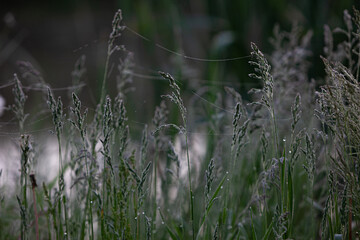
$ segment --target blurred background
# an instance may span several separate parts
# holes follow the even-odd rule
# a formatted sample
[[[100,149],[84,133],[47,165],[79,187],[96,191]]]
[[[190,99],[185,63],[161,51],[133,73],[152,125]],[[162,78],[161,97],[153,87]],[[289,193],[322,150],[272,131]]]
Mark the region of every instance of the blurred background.
[[[247,90],[262,84],[247,76],[254,69],[249,64],[250,42],[255,42],[265,54],[273,51],[269,39],[273,33],[274,26],[278,24],[281,29],[289,31],[292,25],[296,23],[304,28],[304,33],[308,30],[313,30],[311,49],[312,53],[310,75],[320,81],[323,74],[323,65],[318,57],[323,51],[323,27],[326,22],[330,27],[343,26],[343,11],[347,8],[350,12],[353,6],[359,7],[359,1],[351,0],[306,0],[302,1],[288,0],[254,0],[250,1],[232,0],[183,0],[179,1],[161,0],[143,0],[75,1],[71,0],[55,1],[3,1],[0,10],[1,23],[0,28],[0,111],[2,122],[10,122],[13,116],[10,111],[4,111],[4,107],[12,104],[13,98],[10,84],[14,73],[20,73],[18,61],[28,61],[35,67],[51,87],[60,89],[54,93],[67,102],[69,92],[61,89],[73,85],[71,75],[76,61],[82,56],[86,57],[85,65],[87,72],[82,80],[86,85],[80,93],[80,97],[89,108],[95,108],[99,98],[107,51],[107,42],[111,29],[112,18],[117,9],[123,9],[123,24],[127,26],[117,43],[125,46],[127,50],[133,53],[132,77],[133,81],[127,108],[130,116],[140,122],[148,122],[152,117],[155,106],[160,102],[162,94],[166,94],[167,84],[159,78],[157,71],[161,70],[172,73],[185,91],[198,89],[203,86],[215,87],[222,90],[224,86],[232,86],[246,97]],[[38,111],[37,104],[44,99],[34,96],[35,88],[26,91],[29,98],[26,106],[27,112]],[[116,84],[115,73],[111,73],[107,87],[113,97],[116,93]],[[114,54],[110,60],[110,68],[115,72],[121,55]],[[197,60],[183,58],[182,55],[198,58]],[[32,84],[22,80],[24,86]],[[209,60],[223,59],[221,62]]]

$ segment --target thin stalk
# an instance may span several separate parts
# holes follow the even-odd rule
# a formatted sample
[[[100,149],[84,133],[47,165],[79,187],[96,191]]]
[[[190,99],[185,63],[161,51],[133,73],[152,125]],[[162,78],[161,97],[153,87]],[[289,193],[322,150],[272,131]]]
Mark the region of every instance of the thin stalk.
[[[101,239],[107,239],[106,236],[105,228],[104,215],[104,208],[102,208],[100,214],[101,222],[100,220],[101,228]]]
[[[51,229],[50,224],[51,226],[50,220],[50,216],[48,212],[46,215],[47,225],[48,235],[48,239],[52,239],[52,238],[51,235],[52,237],[51,231],[52,233]]]
[[[58,234],[57,239],[62,239],[63,231],[63,226],[61,216],[62,215],[61,212],[62,212],[61,208],[61,199],[59,200],[60,202],[57,203],[58,211],[59,225],[59,229],[57,230],[59,230],[57,234],[57,236]]]
[[[122,18],[122,14],[120,9],[115,13],[114,18],[112,24],[112,31],[109,37],[107,53],[107,59],[106,57],[104,76],[101,91],[100,106],[103,111],[103,105],[105,98],[105,90],[107,77],[108,73],[108,69],[109,61],[110,57],[115,50],[119,50],[121,48],[120,47],[116,45],[114,47],[114,43],[115,39],[121,35],[121,31],[125,28],[121,24]],[[103,112],[102,110],[101,113]]]
[[[64,238],[67,239],[68,239],[69,230],[68,221],[67,209],[66,202],[66,197],[64,194],[62,199],[63,201],[64,212],[65,226],[65,231],[64,236],[65,234]]]
[[[349,240],[352,240],[352,195],[352,184],[349,184],[350,188],[349,206],[348,215],[348,224]],[[346,129],[347,136],[351,136],[349,126],[347,121],[345,125],[345,131]],[[351,161],[351,157],[353,154],[351,147],[350,149],[350,153],[347,154],[347,158],[349,159],[349,163]],[[347,153],[345,144],[343,148],[344,155],[345,154]],[[345,140],[341,140],[344,142],[345,142]],[[351,143],[351,141],[348,142]]]
[[[58,147],[59,161],[59,175],[60,177],[63,172],[62,154],[61,145],[61,141],[60,134],[57,134]]]
[[[195,236],[194,217],[194,198],[192,189],[191,178],[191,174],[190,161],[188,143],[188,138],[186,122],[184,122],[185,131],[185,135],[186,151],[187,157],[188,175],[189,186],[190,202],[191,219],[192,231],[192,239],[195,240]]]
[[[293,227],[294,209],[294,198],[293,181],[293,177],[291,169],[291,168],[288,164],[287,171],[288,169],[287,182],[288,186],[287,187],[287,209],[289,213],[290,217],[289,215],[288,226],[289,224],[288,231],[288,237],[291,238]]]
[[[107,211],[106,196],[106,190],[105,192],[106,184],[107,173],[106,164],[106,160],[104,156],[103,161],[103,174],[102,191],[102,203],[103,205],[101,211],[101,229],[102,237],[104,240],[106,233],[105,228],[104,215]]]
[[[285,160],[284,158],[283,163],[280,162],[279,167],[280,186],[280,201],[281,211],[284,212],[286,211],[286,203],[285,205],[286,199],[286,176],[285,169],[286,165]]]
[[[119,218],[119,216],[118,211],[119,213],[118,206],[116,185],[114,184],[113,185],[113,198],[112,213],[114,217],[114,227],[116,231],[121,231],[121,228],[119,222],[118,224]],[[116,178],[114,174],[113,178],[113,182],[115,183],[116,182]]]
[[[57,221],[56,212],[55,206],[53,206],[50,197],[51,196],[50,194],[46,187],[45,183],[43,181],[43,188],[46,202],[48,203],[49,209],[47,215],[49,220],[48,221],[50,224],[50,213],[53,219],[53,225],[55,232],[56,240],[60,239],[59,238],[59,233]],[[49,236],[51,236],[51,230],[49,233]],[[60,217],[59,220],[60,222]],[[48,238],[51,239],[53,238]],[[60,224],[59,225],[60,227]]]
[[[229,209],[230,201],[229,197],[230,187],[230,181],[227,181],[225,192],[225,197],[223,210],[222,217],[222,223],[225,223],[226,219],[227,210]],[[231,149],[231,154],[230,154],[233,161],[230,169],[230,174],[232,182],[235,181],[235,171],[236,159],[236,155],[234,152],[234,146],[232,146]],[[226,173],[228,173],[227,171]],[[235,185],[235,182],[234,183]]]
[[[102,84],[101,90],[100,103],[99,102],[100,106],[101,112],[103,112],[103,107],[106,91],[106,83],[108,72],[108,68],[109,60],[111,55],[109,47],[108,46],[107,56],[105,64],[104,74]]]
[[[88,180],[88,192],[87,197],[86,204],[89,204],[89,213],[90,229],[91,233],[90,235],[90,239],[92,239],[94,238],[93,221],[92,208],[91,193],[91,189],[92,183],[91,179],[92,179],[89,175],[89,168],[87,159],[87,155],[85,149],[86,143],[85,145],[85,140],[83,139],[84,150],[85,154],[85,160],[86,172]],[[90,204],[88,203],[90,202]],[[89,200],[90,198],[90,201]]]
[[[139,240],[139,233],[140,223],[139,219],[140,221],[140,216],[138,214],[138,197],[137,193],[134,192],[134,198],[133,202],[134,206],[134,213],[136,222],[135,231],[136,239]]]
[[[274,144],[276,152],[276,156],[278,153],[279,148],[278,135],[278,131],[276,122],[275,111],[273,105],[271,110],[271,112],[273,123],[274,140],[275,141]]]
[[[352,240],[352,198],[350,195],[349,202],[349,210],[348,217],[349,225],[348,223],[349,227],[348,225],[349,236],[349,240]],[[352,187],[350,184],[350,194],[352,191]]]
[[[22,135],[22,138],[21,136],[23,142],[21,144],[22,153],[21,160],[21,184],[22,198],[22,203],[21,203],[24,207],[24,214],[25,215],[21,214],[21,221],[22,219],[21,226],[21,239],[27,239],[27,227],[23,223],[27,224],[26,221],[26,213],[28,208],[27,195],[27,163],[28,159],[27,152],[27,145],[26,141],[27,141],[26,136]]]
[[[59,181],[58,181],[60,193],[61,194],[60,199],[60,201],[62,201],[64,209],[65,231],[64,238],[67,239],[68,239],[68,232],[69,227],[68,226],[67,211],[66,202],[66,198],[63,194],[63,190],[61,190],[60,178],[63,178],[64,171],[63,166],[62,154],[61,141],[60,133],[58,133],[57,136],[58,143],[59,157]],[[61,207],[59,203],[59,212],[60,222],[61,220]],[[64,179],[61,180],[64,181]]]
[[[88,194],[90,199],[89,215],[90,219],[89,218],[90,224],[90,229],[91,233],[90,238],[91,240],[94,239],[94,235],[93,222],[93,215],[91,195],[91,187],[89,186]],[[91,185],[91,180],[90,183]]]
[[[140,230],[141,232],[140,225],[140,217],[137,213],[138,217],[137,215],[137,229],[136,233],[137,231],[136,238],[138,240],[140,239]],[[139,209],[136,210],[139,211]]]
[[[312,237],[315,237],[316,232],[316,228],[313,226],[315,226],[313,222],[315,218],[314,209],[314,185],[313,180],[309,182],[310,186],[309,188],[311,200],[311,206],[310,210],[311,222],[310,221],[312,228],[311,226],[312,233]]]
[[[38,218],[37,207],[36,202],[36,198],[35,187],[37,187],[36,181],[35,179],[35,175],[33,174],[31,174],[30,177],[32,184],[33,199],[33,203],[35,219],[36,238],[36,240],[39,240],[39,235]]]
[[[154,165],[154,191],[153,208],[153,225],[152,223],[153,232],[156,228],[156,224],[157,210],[157,175],[157,165],[159,153],[158,150],[158,144],[159,143],[155,142],[155,150]]]
[[[22,185],[23,191],[23,204],[26,211],[28,209],[27,194],[27,179],[25,173],[24,174],[22,170],[23,183],[23,187]],[[26,229],[27,228],[23,228],[22,224],[20,225],[22,226],[24,233],[24,239],[26,239],[26,234],[27,236]]]
[[[80,238],[78,239],[85,239],[85,227],[86,217],[86,213],[88,210],[89,202],[88,204],[89,200],[90,191],[88,191],[85,204],[84,218],[85,219],[80,221],[82,221],[80,229]]]

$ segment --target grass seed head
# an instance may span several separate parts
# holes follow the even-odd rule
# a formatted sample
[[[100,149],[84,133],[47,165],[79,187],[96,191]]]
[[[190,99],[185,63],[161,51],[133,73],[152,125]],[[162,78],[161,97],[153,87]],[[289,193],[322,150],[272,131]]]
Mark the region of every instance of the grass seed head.
[[[21,83],[18,77],[17,78],[17,74],[14,74],[14,79],[15,85],[13,89],[12,89],[14,96],[15,103],[11,106],[11,108],[15,115],[19,123],[20,129],[20,131],[23,131],[24,123],[28,115],[24,113],[25,102],[26,102],[27,97],[23,91]]]
[[[186,117],[187,111],[183,103],[180,92],[180,89],[175,80],[169,73],[160,72],[160,75],[165,79],[169,81],[169,84],[172,90],[171,94],[165,95],[163,97],[167,98],[173,102],[179,108],[182,118],[184,125],[186,125]]]
[[[61,99],[61,98],[59,95],[57,102],[55,99],[49,87],[48,89],[48,99],[47,103],[50,109],[52,116],[53,122],[55,126],[55,129],[57,136],[61,136],[59,135],[61,134],[63,129],[64,119],[65,116],[63,112],[63,105]]]

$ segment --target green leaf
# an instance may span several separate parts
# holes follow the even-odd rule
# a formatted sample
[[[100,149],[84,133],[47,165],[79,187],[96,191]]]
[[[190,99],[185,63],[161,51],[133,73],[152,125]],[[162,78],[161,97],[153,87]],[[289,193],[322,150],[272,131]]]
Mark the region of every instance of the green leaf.
[[[257,240],[256,232],[254,227],[253,220],[253,215],[251,207],[250,209],[251,223],[252,236],[252,240]]]
[[[168,224],[166,223],[163,215],[161,211],[159,210],[160,215],[163,222],[165,226],[165,227],[171,238],[171,239],[176,240],[180,240],[180,237],[173,231],[172,230]]]
[[[287,191],[288,197],[287,201],[288,205],[288,210],[290,215],[289,220],[288,233],[289,238],[291,235],[292,227],[293,215],[294,211],[293,209],[294,201],[293,184],[291,170],[290,166],[288,166],[288,193]]]
[[[211,198],[208,205],[206,206],[206,210],[202,219],[198,232],[196,236],[196,239],[198,239],[200,232],[208,214],[210,211],[221,189],[221,188],[223,185],[227,176],[227,174],[225,174]]]
[[[266,232],[263,238],[262,239],[262,240],[266,240],[269,239],[270,236],[273,230],[274,220],[272,220],[266,231]]]

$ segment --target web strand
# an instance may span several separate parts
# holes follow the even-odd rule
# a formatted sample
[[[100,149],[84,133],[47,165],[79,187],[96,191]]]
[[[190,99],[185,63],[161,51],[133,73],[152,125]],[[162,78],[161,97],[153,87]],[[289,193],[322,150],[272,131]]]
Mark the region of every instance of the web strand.
[[[250,58],[252,56],[250,55],[230,58],[209,59],[196,57],[186,55],[172,50],[162,45],[150,40],[150,39],[144,36],[127,26],[125,26],[125,29],[142,39],[153,44],[160,49],[177,56],[181,57],[185,59],[202,62],[224,62],[241,60]]]

